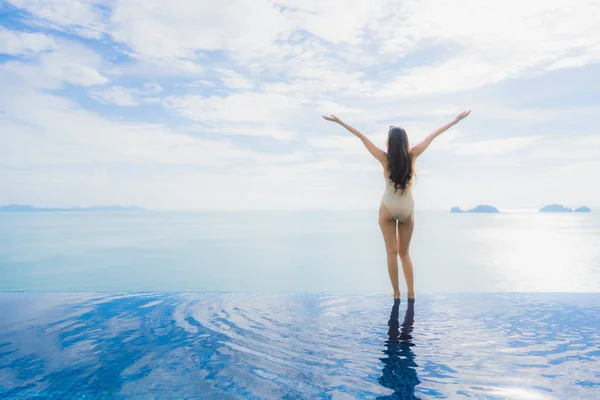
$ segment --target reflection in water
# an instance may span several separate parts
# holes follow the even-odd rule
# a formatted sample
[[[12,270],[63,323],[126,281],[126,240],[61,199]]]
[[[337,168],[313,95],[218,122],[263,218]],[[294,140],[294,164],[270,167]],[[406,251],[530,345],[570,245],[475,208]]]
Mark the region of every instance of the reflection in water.
[[[600,334],[598,328],[600,294],[487,294],[420,296],[418,330],[413,331],[414,304],[409,303],[403,320],[399,320],[399,302],[394,304],[389,320],[389,335],[383,347],[382,324],[389,310],[389,298],[376,295],[327,294],[173,293],[106,294],[102,293],[0,293],[0,399],[52,398],[121,399],[265,399],[380,398],[390,399],[441,398],[501,399],[506,398],[537,398],[597,399],[600,386]]]
[[[408,302],[407,308],[401,330],[399,320],[399,310],[400,300],[395,300],[392,309],[389,322],[388,339],[386,342],[386,350],[382,351],[388,357],[380,359],[384,364],[382,375],[378,381],[382,385],[395,391],[392,395],[384,397],[380,397],[380,399],[417,399],[414,394],[415,388],[420,382],[417,376],[416,367],[418,367],[414,360],[415,355],[411,347],[413,346],[411,333],[413,329],[414,317],[414,300]]]

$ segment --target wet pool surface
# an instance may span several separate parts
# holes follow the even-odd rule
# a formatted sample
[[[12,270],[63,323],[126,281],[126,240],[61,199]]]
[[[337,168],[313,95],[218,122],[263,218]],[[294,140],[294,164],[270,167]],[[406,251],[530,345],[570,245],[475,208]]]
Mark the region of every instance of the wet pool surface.
[[[390,297],[380,295],[348,294],[170,293],[106,293],[0,292],[0,398],[137,398],[258,399],[369,398],[392,399],[431,398],[521,399],[600,398],[600,294],[483,294],[421,295],[415,303],[394,303]]]

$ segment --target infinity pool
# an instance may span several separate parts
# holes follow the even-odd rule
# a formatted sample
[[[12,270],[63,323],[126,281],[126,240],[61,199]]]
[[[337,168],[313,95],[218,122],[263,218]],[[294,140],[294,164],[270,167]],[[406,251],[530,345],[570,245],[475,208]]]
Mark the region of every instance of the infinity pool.
[[[600,398],[600,294],[513,294],[421,295],[414,304],[396,303],[388,296],[359,294],[112,293],[0,292],[0,398],[93,398],[300,399],[328,398],[333,399],[369,398],[392,399],[437,398],[517,399]]]

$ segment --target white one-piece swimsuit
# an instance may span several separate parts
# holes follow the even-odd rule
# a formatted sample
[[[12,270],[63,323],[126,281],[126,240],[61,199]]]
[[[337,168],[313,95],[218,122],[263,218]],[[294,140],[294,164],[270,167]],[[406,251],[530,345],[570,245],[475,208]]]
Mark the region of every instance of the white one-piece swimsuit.
[[[394,218],[395,219],[402,222],[414,211],[414,203],[411,186],[408,186],[403,195],[400,187],[396,192],[395,190],[393,181],[390,180],[389,177],[385,176],[386,184],[384,192],[382,197],[381,202],[389,211]]]

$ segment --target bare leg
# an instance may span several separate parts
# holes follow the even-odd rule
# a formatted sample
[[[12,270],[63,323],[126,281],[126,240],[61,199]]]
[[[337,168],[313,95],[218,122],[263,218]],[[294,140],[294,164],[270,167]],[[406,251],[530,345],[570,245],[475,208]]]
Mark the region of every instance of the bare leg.
[[[386,248],[388,272],[393,289],[393,296],[396,300],[400,298],[400,293],[398,277],[398,248],[396,234],[396,221],[384,205],[381,205],[379,211],[379,223],[383,236]]]
[[[404,221],[398,224],[398,250],[407,287],[407,297],[410,299],[414,299],[415,295],[414,290],[414,282],[412,262],[409,253],[409,249],[414,227],[414,214],[411,213]]]

